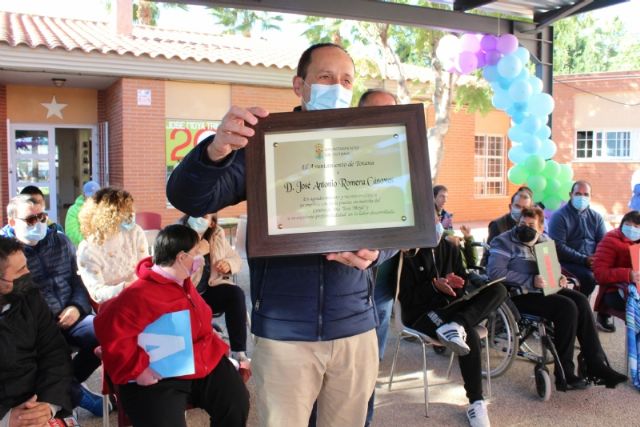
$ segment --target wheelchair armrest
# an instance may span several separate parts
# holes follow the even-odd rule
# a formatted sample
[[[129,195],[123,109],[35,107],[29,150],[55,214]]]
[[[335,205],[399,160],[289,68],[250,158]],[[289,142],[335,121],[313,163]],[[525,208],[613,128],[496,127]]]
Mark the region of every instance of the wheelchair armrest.
[[[503,281],[502,284],[506,287],[508,292],[510,296],[514,296],[521,295],[527,293],[527,292],[526,288],[522,285],[514,282]]]

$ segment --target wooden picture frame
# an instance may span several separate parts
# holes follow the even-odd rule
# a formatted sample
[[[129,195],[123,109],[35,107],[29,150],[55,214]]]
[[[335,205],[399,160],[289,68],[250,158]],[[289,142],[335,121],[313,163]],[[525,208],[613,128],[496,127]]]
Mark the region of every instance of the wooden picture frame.
[[[255,257],[318,254],[363,249],[398,249],[436,246],[434,206],[427,143],[424,109],[422,104],[370,107],[271,114],[258,122],[246,148],[247,236],[248,256]]]

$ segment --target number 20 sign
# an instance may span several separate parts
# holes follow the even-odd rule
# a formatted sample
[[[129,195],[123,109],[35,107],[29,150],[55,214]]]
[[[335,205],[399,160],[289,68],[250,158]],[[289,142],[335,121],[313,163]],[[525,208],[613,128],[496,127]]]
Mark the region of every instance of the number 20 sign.
[[[198,120],[167,119],[165,127],[166,155],[166,166],[171,169],[177,165],[188,153],[198,143],[207,137],[215,133],[216,129],[220,122],[218,121]]]

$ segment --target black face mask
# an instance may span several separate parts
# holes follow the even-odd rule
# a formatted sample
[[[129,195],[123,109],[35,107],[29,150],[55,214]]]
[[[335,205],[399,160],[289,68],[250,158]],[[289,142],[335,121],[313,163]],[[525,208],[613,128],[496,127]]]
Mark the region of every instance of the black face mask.
[[[516,235],[519,240],[524,243],[529,243],[534,240],[537,236],[537,230],[528,226],[524,225],[518,225],[516,228]]]
[[[0,301],[3,305],[7,303],[12,303],[16,301],[19,296],[27,292],[27,290],[33,287],[33,282],[32,278],[31,273],[27,273],[13,281],[13,290],[9,294],[2,296],[2,300]]]

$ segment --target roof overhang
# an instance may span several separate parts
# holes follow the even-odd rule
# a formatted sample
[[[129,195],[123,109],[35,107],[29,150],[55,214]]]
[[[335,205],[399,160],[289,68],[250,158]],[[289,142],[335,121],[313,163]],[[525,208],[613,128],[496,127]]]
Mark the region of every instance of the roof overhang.
[[[100,76],[117,78],[124,77],[146,78],[167,80],[196,81],[215,83],[233,83],[246,85],[248,81],[253,85],[291,88],[292,71],[288,69],[281,69],[274,67],[254,66],[248,67],[235,64],[212,63],[207,61],[181,60],[171,60],[158,57],[154,58],[129,55],[87,53],[79,51],[62,52],[42,47],[34,48],[23,46],[0,45],[0,70],[29,72],[30,73],[54,73],[69,76]],[[104,79],[103,84],[108,87],[110,79]],[[69,77],[67,84],[71,86],[73,82]]]

